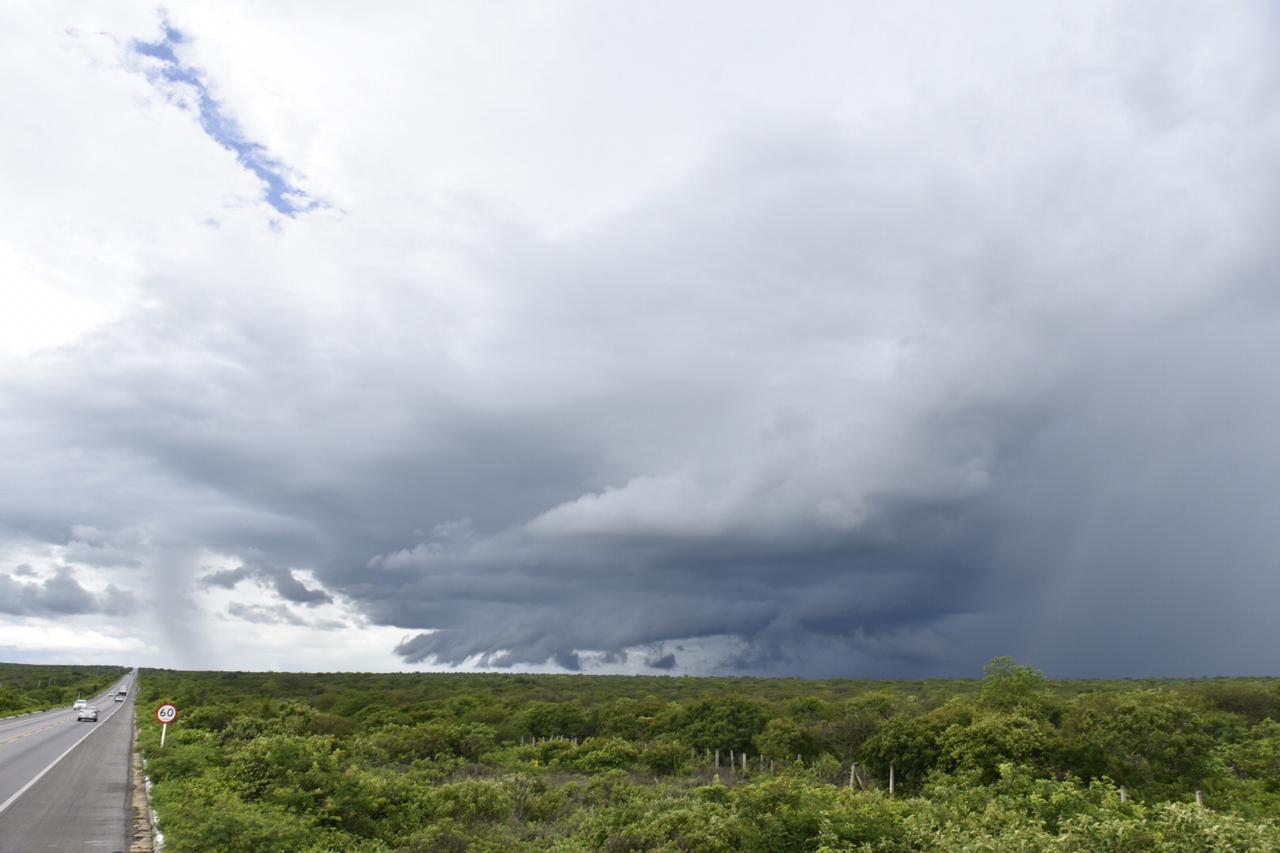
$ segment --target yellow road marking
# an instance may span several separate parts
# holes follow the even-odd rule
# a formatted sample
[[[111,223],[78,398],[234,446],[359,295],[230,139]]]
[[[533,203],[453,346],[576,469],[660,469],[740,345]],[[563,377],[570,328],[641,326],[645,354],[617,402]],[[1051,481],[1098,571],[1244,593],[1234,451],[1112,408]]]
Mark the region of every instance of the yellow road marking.
[[[60,720],[44,726],[27,731],[0,741],[0,745],[8,744],[20,739],[46,730],[55,726],[61,725],[67,722],[66,720]]]

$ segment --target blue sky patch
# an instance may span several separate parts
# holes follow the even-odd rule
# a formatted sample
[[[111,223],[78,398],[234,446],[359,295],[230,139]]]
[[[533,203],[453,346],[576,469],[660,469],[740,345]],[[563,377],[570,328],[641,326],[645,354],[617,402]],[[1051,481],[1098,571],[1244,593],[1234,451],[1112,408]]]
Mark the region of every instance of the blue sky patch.
[[[137,54],[157,60],[161,63],[159,68],[148,71],[147,77],[156,83],[160,80],[187,85],[196,92],[194,104],[181,96],[167,95],[175,104],[196,114],[204,131],[221,146],[234,153],[238,161],[264,183],[266,201],[281,214],[292,217],[298,213],[326,206],[322,201],[311,197],[291,181],[287,175],[290,170],[277,159],[271,157],[262,145],[246,138],[236,119],[224,111],[223,105],[213,97],[199,69],[182,63],[174,48],[188,40],[185,34],[164,21],[162,38],[154,42],[134,41],[132,47]]]

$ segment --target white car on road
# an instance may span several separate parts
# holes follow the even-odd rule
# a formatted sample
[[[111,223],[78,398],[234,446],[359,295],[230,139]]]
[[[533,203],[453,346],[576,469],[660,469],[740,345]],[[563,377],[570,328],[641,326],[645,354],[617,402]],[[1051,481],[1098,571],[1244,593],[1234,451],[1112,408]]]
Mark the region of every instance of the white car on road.
[[[86,705],[78,711],[77,721],[85,721],[98,722],[98,708]]]
[[[88,704],[87,700],[81,699],[77,699],[73,705],[73,709],[78,711],[86,708]]]

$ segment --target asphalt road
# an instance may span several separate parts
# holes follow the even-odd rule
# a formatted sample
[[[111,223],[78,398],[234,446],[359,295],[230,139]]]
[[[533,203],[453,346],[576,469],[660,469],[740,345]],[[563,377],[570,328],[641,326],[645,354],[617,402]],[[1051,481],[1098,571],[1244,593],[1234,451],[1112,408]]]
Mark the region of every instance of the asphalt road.
[[[0,721],[0,853],[36,853],[40,851],[122,851],[128,848],[131,723],[135,692],[132,673],[127,680],[131,688],[126,701],[118,703],[111,699],[118,682],[109,693],[89,699],[101,710],[98,723],[76,722],[76,712],[69,708]]]

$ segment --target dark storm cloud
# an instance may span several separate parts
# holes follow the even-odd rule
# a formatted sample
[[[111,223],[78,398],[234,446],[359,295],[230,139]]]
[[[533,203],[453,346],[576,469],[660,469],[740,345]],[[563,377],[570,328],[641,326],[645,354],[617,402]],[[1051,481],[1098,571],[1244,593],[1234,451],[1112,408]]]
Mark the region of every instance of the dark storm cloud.
[[[126,615],[134,610],[136,602],[132,594],[109,584],[101,593],[92,592],[81,585],[69,567],[58,568],[52,576],[37,581],[17,580],[32,576],[29,566],[18,566],[11,575],[0,574],[0,613],[24,616],[56,616],[90,614],[102,614],[115,616]]]
[[[659,657],[650,657],[645,659],[645,665],[650,668],[661,670],[673,670],[677,664],[677,659],[674,653],[668,653]]]
[[[1012,585],[1001,579],[988,543],[995,523],[982,517],[978,500],[960,500],[943,505],[884,499],[857,531],[836,535],[815,529],[773,542],[740,530],[695,540],[613,535],[553,541],[525,533],[517,540],[458,550],[432,549],[396,554],[374,563],[374,571],[397,573],[403,596],[372,611],[376,619],[400,625],[420,624],[441,628],[405,641],[397,650],[406,660],[459,662],[475,658],[496,666],[535,664],[576,649],[622,650],[676,638],[736,637],[749,647],[726,662],[735,668],[759,670],[780,664],[802,665],[791,657],[801,646],[874,645],[876,656],[919,663],[946,655],[934,637],[929,644],[910,634],[952,614],[986,610],[1018,600],[1032,580]],[[675,660],[672,654],[646,657],[647,667]]]
[[[277,594],[286,601],[312,606],[320,604],[332,603],[332,597],[322,589],[306,587],[294,574],[292,570],[259,563],[247,563],[234,569],[221,570],[204,575],[200,580],[200,585],[205,588],[218,587],[231,590],[242,581],[252,580],[274,589]]]
[[[365,235],[389,253],[381,264],[339,245],[320,267],[359,297],[323,310],[271,285],[290,278],[273,255],[220,275],[212,262],[152,274],[144,306],[75,345],[42,355],[0,384],[0,438],[10,450],[0,524],[11,535],[55,544],[86,564],[156,566],[151,554],[213,551],[241,565],[199,577],[187,568],[173,588],[232,588],[248,580],[297,605],[349,600],[373,623],[407,630],[395,653],[406,662],[583,668],[635,658],[648,668],[877,675],[975,674],[988,656],[1009,652],[1060,675],[1274,672],[1276,573],[1272,527],[1280,505],[1280,412],[1269,366],[1280,361],[1280,299],[1276,299],[1277,140],[1273,30],[1252,50],[1154,22],[1144,56],[1131,56],[1125,28],[1080,67],[1010,79],[998,105],[962,74],[944,103],[909,103],[880,123],[758,121],[730,138],[680,184],[594,228],[546,239],[502,221],[475,226],[447,274],[410,274],[423,238],[414,230]],[[15,612],[84,606],[84,596],[7,579],[0,590]],[[231,605],[228,615],[249,623],[300,626],[303,616],[275,600]],[[1177,73],[1181,56],[1203,54],[1231,86]],[[313,571],[324,588],[309,588],[285,565]]]

